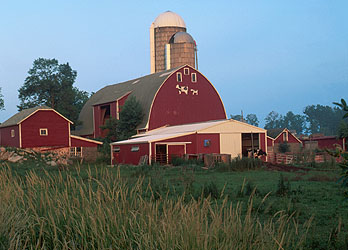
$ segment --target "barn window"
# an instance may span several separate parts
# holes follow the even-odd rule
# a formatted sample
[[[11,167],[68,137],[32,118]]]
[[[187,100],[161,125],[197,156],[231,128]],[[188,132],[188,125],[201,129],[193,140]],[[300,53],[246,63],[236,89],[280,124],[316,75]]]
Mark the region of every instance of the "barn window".
[[[211,143],[211,140],[207,139],[205,139],[204,142],[204,147],[209,147]]]
[[[189,68],[184,68],[184,75],[189,75]]]
[[[11,131],[11,137],[15,137],[15,130],[13,128]]]
[[[40,128],[39,133],[40,131],[40,136],[47,136],[48,134],[48,129],[46,128]]]
[[[132,152],[138,152],[139,150],[139,146],[132,146],[131,151]]]
[[[182,74],[183,73],[179,72],[177,74],[177,82],[182,82]]]
[[[286,132],[284,132],[283,135],[283,141],[288,141],[288,137]]]
[[[114,147],[113,150],[113,152],[120,152],[120,147]]]
[[[82,157],[82,147],[70,147],[70,157]]]
[[[192,73],[191,76],[191,80],[193,83],[197,82],[197,78],[196,73]]]

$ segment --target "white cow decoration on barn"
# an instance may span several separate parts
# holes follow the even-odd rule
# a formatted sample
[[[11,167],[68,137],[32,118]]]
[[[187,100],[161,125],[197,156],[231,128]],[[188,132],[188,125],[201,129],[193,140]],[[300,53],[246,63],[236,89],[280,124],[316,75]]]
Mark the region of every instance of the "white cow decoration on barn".
[[[182,86],[176,85],[176,89],[180,90],[179,91],[179,94],[183,93],[182,92],[186,94],[187,96],[188,94],[188,86]]]

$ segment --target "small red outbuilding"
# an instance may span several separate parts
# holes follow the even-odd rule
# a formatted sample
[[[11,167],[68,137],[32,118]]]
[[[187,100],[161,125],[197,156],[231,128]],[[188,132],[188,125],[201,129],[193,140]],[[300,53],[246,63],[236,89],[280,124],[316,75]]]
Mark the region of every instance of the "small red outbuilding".
[[[69,152],[80,152],[76,155],[82,156],[83,148],[95,148],[102,143],[97,141],[91,140],[76,136],[71,136],[70,126],[72,122],[53,109],[46,106],[41,106],[23,110],[13,116],[0,125],[0,145],[4,146],[22,148],[29,148],[41,150],[52,150],[65,149]]]

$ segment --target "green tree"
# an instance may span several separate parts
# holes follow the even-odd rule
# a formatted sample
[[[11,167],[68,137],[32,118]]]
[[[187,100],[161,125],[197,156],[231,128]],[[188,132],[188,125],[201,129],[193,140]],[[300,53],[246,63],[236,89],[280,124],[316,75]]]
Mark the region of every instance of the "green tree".
[[[276,112],[274,111],[272,111],[266,116],[265,121],[265,127],[263,128],[267,129],[282,128],[282,115],[280,115]]]
[[[345,194],[346,198],[348,198],[348,152],[342,152],[337,147],[335,152],[328,152],[332,155],[336,157],[341,157],[342,161],[339,164],[339,166],[342,170],[340,179],[338,180],[345,189],[346,187]],[[334,102],[335,106],[336,105],[342,110],[343,114],[343,119],[347,119],[348,117],[348,107],[346,101],[343,99],[341,99],[341,103]]]
[[[337,107],[324,106],[319,104],[317,105],[311,105],[306,107],[303,113],[306,115],[306,119],[309,125],[307,131],[307,132],[311,134],[318,133],[322,133],[326,135],[337,135],[338,127],[343,115],[344,115],[343,110]]]
[[[118,122],[117,129],[117,140],[122,140],[127,139],[133,135],[136,134],[136,129],[137,127],[141,122],[144,116],[142,108],[139,102],[138,102],[134,96],[132,96],[127,99],[125,103],[122,107],[120,114],[120,118]]]
[[[230,118],[238,121],[242,121],[242,116],[240,115],[230,115]]]
[[[296,115],[292,112],[290,111],[284,116],[283,116],[280,123],[282,128],[287,128],[290,130],[294,130],[299,134],[303,133],[305,129],[306,121],[305,116],[301,115]]]
[[[0,88],[0,110],[3,110],[4,108],[4,101],[3,96],[1,92],[1,86]]]
[[[28,72],[29,76],[27,76],[23,85],[18,91],[19,93],[20,105],[17,106],[19,110],[42,105],[46,105],[56,110],[66,117],[71,120],[77,125],[78,125],[77,119],[80,111],[85,102],[88,100],[88,93],[80,90],[73,86],[76,79],[77,73],[70,67],[69,63],[63,64],[59,64],[57,59],[50,59],[38,58],[33,63],[33,67]]]
[[[246,122],[251,125],[258,126],[259,124],[258,118],[257,118],[256,114],[248,114],[246,117]]]

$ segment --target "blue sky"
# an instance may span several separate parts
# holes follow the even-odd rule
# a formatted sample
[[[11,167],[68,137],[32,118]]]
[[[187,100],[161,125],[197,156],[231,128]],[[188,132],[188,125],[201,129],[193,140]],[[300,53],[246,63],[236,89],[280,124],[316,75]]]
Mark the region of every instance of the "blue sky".
[[[151,24],[160,13],[170,10],[180,15],[185,21],[188,31],[197,42],[198,50],[199,69],[212,83],[221,95],[228,115],[239,114],[243,110],[244,114],[255,113],[263,125],[264,117],[273,110],[284,115],[289,110],[301,114],[305,106],[314,104],[331,105],[333,101],[338,101],[342,98],[348,99],[348,1],[306,0],[281,1],[277,0],[259,1],[161,1],[75,1],[59,0],[11,1],[3,0],[0,6],[0,85],[5,102],[5,110],[0,112],[0,122],[4,121],[17,112],[18,98],[18,89],[22,86],[33,61],[40,57],[58,59],[60,63],[68,62],[78,75],[75,86],[89,92],[98,90],[106,85],[136,78],[150,73],[149,29]]]

